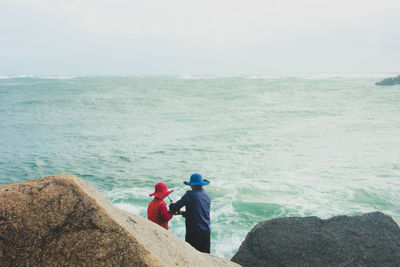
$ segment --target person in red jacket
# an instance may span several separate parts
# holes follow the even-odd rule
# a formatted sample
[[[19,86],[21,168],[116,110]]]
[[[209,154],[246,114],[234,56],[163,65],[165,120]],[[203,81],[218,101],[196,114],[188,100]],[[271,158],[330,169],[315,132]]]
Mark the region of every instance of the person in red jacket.
[[[166,203],[162,200],[175,190],[168,190],[167,186],[165,183],[161,182],[155,185],[155,192],[151,194],[150,195],[150,196],[154,196],[154,198],[149,204],[147,210],[147,216],[149,220],[158,224],[168,230],[168,221],[173,217],[173,213],[169,211],[168,210],[166,204]]]

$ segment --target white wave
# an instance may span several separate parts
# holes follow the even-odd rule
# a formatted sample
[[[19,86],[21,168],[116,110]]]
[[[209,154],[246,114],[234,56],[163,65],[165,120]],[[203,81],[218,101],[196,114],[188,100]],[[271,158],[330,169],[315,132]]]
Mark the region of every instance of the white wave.
[[[270,75],[258,75],[242,76],[243,78],[252,80],[255,79],[266,79],[264,80],[271,79],[277,79],[294,78],[311,80],[318,79],[322,79],[345,78],[382,78],[394,76],[399,75],[395,73],[322,73],[312,74],[292,73],[292,74]]]
[[[149,189],[141,188],[135,188],[131,187],[133,188],[116,188],[112,190],[102,192],[104,196],[112,202],[122,200],[126,200],[130,198],[148,198],[150,202],[149,192],[152,192],[150,188]]]
[[[252,80],[257,79],[275,79],[280,78],[279,76],[269,75],[254,75],[250,76],[246,76],[243,78]]]
[[[34,78],[34,75],[30,74],[25,74],[27,75],[16,75],[4,76],[0,76],[0,79],[8,79],[23,78]]]
[[[180,80],[181,79],[194,80],[204,80],[215,79],[230,78],[243,77],[245,76],[231,75],[199,75],[181,74],[183,75],[179,75]]]
[[[32,78],[49,79],[72,79],[78,77],[76,76],[61,75],[57,76],[36,76],[32,74],[24,74],[22,75],[2,75],[1,74],[0,79],[8,79],[25,78]]]
[[[14,77],[17,78],[34,78],[34,75],[30,74],[25,74],[27,75],[23,74],[25,75],[18,75]]]
[[[75,76],[41,76],[38,78],[43,79],[72,79],[77,77]]]
[[[324,79],[345,78],[383,78],[397,75],[394,73],[322,73],[320,74],[294,74],[283,76],[281,77],[284,78],[292,78],[307,79],[311,80],[316,79]]]
[[[115,206],[120,209],[143,217],[146,217],[147,211],[146,207],[138,206],[133,205],[128,203],[116,203]]]
[[[212,253],[216,255],[217,256],[229,259],[235,254],[244,240],[248,232],[246,231],[233,231],[228,233],[226,234],[228,235],[222,235],[215,239],[211,239],[211,247]],[[218,233],[222,233],[226,232],[226,226],[225,226],[221,229],[215,229],[216,227],[213,228],[213,231],[218,231]]]
[[[184,74],[179,76],[180,79],[194,80],[201,79],[214,79],[219,77],[217,76],[201,76],[186,74]]]
[[[289,195],[283,198],[277,199],[276,202],[292,211],[286,216],[316,216],[325,219],[338,215],[351,213],[353,208],[351,204],[354,200],[354,191],[350,188],[340,188],[339,186],[331,185],[298,185],[298,194]]]

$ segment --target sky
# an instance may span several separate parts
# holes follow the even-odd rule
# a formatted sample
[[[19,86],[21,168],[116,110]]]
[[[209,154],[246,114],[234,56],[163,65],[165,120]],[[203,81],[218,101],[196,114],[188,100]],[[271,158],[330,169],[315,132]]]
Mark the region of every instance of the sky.
[[[183,74],[206,75],[243,75],[345,73],[400,73],[400,0],[395,0],[229,0],[162,0],[115,0],[111,1],[93,0],[78,1],[44,0],[0,0],[0,75],[179,75]]]

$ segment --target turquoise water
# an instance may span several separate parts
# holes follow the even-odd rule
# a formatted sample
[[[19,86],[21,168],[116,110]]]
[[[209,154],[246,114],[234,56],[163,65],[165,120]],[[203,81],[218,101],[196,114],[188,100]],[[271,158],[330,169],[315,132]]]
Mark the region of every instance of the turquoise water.
[[[336,215],[352,215],[379,210],[400,219],[400,86],[378,87],[373,84],[383,76],[225,77],[176,76],[171,77],[0,77],[0,185],[17,182],[59,173],[75,174],[94,186],[118,207],[144,216],[156,182],[163,181],[176,191],[170,196],[176,201],[188,188],[182,184],[192,173],[197,171],[212,182],[206,189],[212,200],[212,253],[229,259],[234,254],[250,229],[259,221],[284,216],[306,216],[313,215],[325,218]],[[170,221],[170,231],[184,239],[184,221],[178,217]]]

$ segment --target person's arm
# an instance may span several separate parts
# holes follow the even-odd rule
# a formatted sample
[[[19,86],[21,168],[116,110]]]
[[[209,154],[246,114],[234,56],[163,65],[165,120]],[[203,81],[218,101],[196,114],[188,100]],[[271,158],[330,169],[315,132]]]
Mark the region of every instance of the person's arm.
[[[168,221],[173,217],[173,213],[169,213],[168,211],[165,203],[161,203],[160,208],[159,206],[159,211],[161,215],[162,220],[164,221]]]
[[[171,203],[169,206],[170,209],[172,213],[174,213],[187,204],[189,199],[188,192],[186,192],[184,196],[179,200],[175,203]]]

